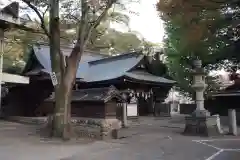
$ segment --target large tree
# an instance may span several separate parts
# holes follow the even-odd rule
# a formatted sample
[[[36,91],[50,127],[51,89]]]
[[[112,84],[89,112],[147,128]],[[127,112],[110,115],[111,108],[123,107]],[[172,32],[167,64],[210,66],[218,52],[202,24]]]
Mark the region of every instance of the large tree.
[[[191,0],[187,1],[183,0],[169,0],[167,1],[159,1],[157,8],[165,24],[166,35],[165,42],[165,49],[168,60],[169,69],[173,76],[184,90],[191,92],[191,74],[189,74],[192,68],[192,60],[198,58],[202,60],[207,71],[219,67],[225,59],[233,60],[238,59],[239,55],[237,54],[236,49],[239,48],[239,21],[240,13],[239,6],[240,0],[209,0],[197,1]]]
[[[115,0],[58,0],[45,1],[41,0],[29,1],[31,0],[21,0],[24,2],[33,10],[35,11],[39,18],[41,22],[41,26],[45,33],[48,37],[50,41],[50,54],[52,65],[52,73],[55,73],[57,78],[57,83],[55,86],[55,93],[56,97],[55,110],[53,118],[53,135],[58,137],[69,138],[69,134],[71,106],[70,107],[71,95],[72,87],[75,82],[76,74],[81,57],[85,49],[89,39],[94,29],[98,27],[101,22],[106,16],[109,10],[115,4],[120,3],[119,1]],[[63,55],[60,49],[60,25],[61,19],[70,23],[74,22],[76,25],[76,31],[77,29],[76,37],[73,42],[74,47],[69,55]],[[49,29],[44,23],[44,17],[40,10],[46,9],[50,8],[50,20]],[[61,14],[59,14],[59,10],[61,10]]]

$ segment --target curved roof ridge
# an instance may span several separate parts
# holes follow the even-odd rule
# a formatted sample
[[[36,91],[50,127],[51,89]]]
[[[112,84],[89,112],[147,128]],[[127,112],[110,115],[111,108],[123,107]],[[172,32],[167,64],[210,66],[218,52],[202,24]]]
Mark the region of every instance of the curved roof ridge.
[[[150,82],[155,82],[167,84],[175,84],[176,82],[176,81],[168,79],[167,78],[154,75],[145,71],[138,70],[134,70],[134,71],[127,72],[123,75],[125,76],[132,79],[138,80],[142,80]]]
[[[145,56],[138,51],[136,51],[134,52],[121,54],[117,56],[112,56],[105,58],[91,61],[87,62],[91,65],[95,65],[100,63],[104,63],[108,61],[118,60],[128,58],[134,57],[138,57],[140,56],[144,57]]]

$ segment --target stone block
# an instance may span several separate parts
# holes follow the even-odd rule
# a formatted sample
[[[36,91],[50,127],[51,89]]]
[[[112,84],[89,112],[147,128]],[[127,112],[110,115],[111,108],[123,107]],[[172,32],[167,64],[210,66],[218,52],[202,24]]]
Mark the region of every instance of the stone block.
[[[84,137],[93,139],[104,140],[111,139],[115,139],[118,131],[121,127],[121,123],[119,120],[115,119],[101,119],[85,118],[81,118],[77,117],[79,118],[72,119],[73,129],[74,135],[78,137]]]
[[[185,123],[186,121],[185,129],[183,133],[185,135],[200,136],[204,136],[208,137],[217,136],[221,135],[221,129],[218,127],[220,127],[218,123],[218,117],[216,116],[200,117],[192,116],[189,116],[185,117]]]

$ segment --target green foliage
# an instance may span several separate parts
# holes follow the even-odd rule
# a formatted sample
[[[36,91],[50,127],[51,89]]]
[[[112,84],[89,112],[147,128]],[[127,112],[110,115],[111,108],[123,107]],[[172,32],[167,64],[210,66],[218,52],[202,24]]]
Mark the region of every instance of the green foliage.
[[[30,46],[34,44],[38,41],[45,41],[43,40],[47,38],[42,34],[38,33],[33,33],[20,30],[10,30],[7,32],[5,32],[6,41],[4,49],[4,50],[3,71],[6,72],[20,74],[22,69],[24,66],[27,59],[28,55],[26,54],[29,47]]]
[[[180,0],[174,0],[170,1],[159,1],[157,7],[165,23],[166,38],[165,39],[165,50],[167,57],[169,70],[172,76],[178,83],[180,88],[186,92],[191,92],[191,87],[192,75],[190,74],[192,69],[192,61],[197,58],[202,60],[207,73],[216,68],[222,67],[223,62],[227,59],[230,61],[240,60],[240,57],[237,51],[240,47],[239,38],[239,27],[240,10],[239,6],[240,2],[239,0],[229,0],[217,1],[210,0],[196,1],[192,0],[188,1]],[[207,79],[211,85],[209,85],[209,90],[216,89],[217,86],[213,77],[208,77]]]

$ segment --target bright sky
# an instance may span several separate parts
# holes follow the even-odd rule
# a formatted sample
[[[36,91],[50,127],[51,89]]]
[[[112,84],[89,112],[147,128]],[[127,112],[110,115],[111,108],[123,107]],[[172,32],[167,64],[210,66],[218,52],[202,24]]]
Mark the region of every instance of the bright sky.
[[[155,5],[157,2],[157,0],[139,0],[141,1],[140,4],[132,4],[130,9],[135,12],[137,12],[139,13],[138,17],[137,15],[130,15],[130,20],[131,18],[130,24],[130,28],[139,32],[148,40],[157,43],[161,43],[163,38],[164,32],[163,25],[160,19],[156,10]]]

